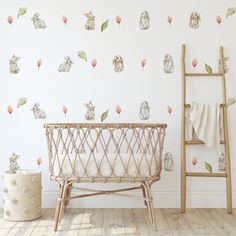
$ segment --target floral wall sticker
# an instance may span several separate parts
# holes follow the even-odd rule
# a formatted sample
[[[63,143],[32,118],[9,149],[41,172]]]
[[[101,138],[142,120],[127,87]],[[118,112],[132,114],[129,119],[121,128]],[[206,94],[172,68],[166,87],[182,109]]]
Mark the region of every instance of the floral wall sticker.
[[[63,105],[62,108],[62,112],[64,113],[65,117],[66,117],[68,110],[67,106],[65,105]]]
[[[115,108],[116,113],[120,116],[121,110],[121,108],[118,104]]]
[[[86,113],[85,116],[84,116],[86,120],[90,121],[95,120],[95,107],[91,101],[88,102],[90,103],[86,103],[84,104],[87,110],[86,109]]]
[[[173,73],[174,71],[174,64],[172,56],[169,54],[167,54],[164,58],[164,62],[163,60],[164,66],[164,72],[167,73]]]
[[[116,22],[119,26],[120,27],[121,22],[121,18],[118,14],[115,19]]]
[[[9,15],[7,18],[7,22],[11,25],[13,22],[13,17]]]
[[[223,153],[221,153],[221,155],[218,159],[218,171],[221,172],[225,172],[226,170],[226,165],[225,154]]]
[[[87,19],[85,20],[87,20],[85,25],[84,26],[86,30],[94,30],[95,28],[95,17],[91,11],[88,11],[90,12],[84,14],[84,15]]]
[[[219,25],[220,26],[222,22],[222,17],[218,15],[217,14],[216,21]]]
[[[42,66],[42,59],[38,59],[37,62],[38,71],[39,71],[41,66]]]
[[[10,115],[11,116],[13,112],[13,108],[10,104],[7,108],[7,111]]]
[[[38,169],[42,163],[42,157],[39,157],[36,162],[37,162],[37,163]]]
[[[164,170],[170,172],[172,172],[174,169],[174,162],[172,154],[169,152],[167,152],[164,157]]]
[[[124,69],[124,64],[122,56],[118,55],[116,56],[115,56],[113,60],[114,70],[119,73],[120,71],[121,73]]]
[[[148,120],[150,117],[150,107],[148,101],[143,101],[140,106],[139,114],[139,118],[142,120]]]
[[[210,163],[209,165],[209,163],[205,161],[205,167],[209,173],[212,173],[212,167]]]
[[[10,60],[9,61],[9,73],[12,74],[18,74],[20,71],[20,69],[18,65],[18,61],[20,60],[20,57],[18,57],[13,54]]]
[[[39,109],[40,105],[39,103],[35,103],[33,107],[32,106],[31,110],[33,113],[35,119],[44,119],[46,118],[46,114],[40,107]]]
[[[101,32],[103,32],[108,26],[109,20],[107,20],[103,22],[101,26]]]
[[[193,59],[192,62],[192,66],[194,70],[198,64],[198,60],[197,59]]]
[[[61,72],[70,72],[71,67],[73,63],[72,59],[68,56],[66,56],[65,58],[64,56],[65,62],[63,62],[63,63],[59,65],[58,71]]]
[[[108,118],[108,116],[109,110],[106,110],[106,111],[102,113],[101,118],[101,122],[102,122]]]
[[[47,26],[44,20],[39,18],[40,17],[40,13],[36,12],[31,19],[33,22],[35,30],[36,29],[45,29]]]
[[[224,57],[224,73],[228,73],[229,69],[227,65],[227,61],[229,61],[229,57]],[[218,72],[221,73],[221,61],[222,60],[218,59]]]
[[[190,17],[190,21],[189,24],[190,28],[196,29],[199,28],[201,19],[200,14],[197,12],[193,12]]]
[[[228,18],[230,16],[234,15],[236,12],[236,7],[230,7],[230,9],[229,7],[227,11],[226,18]]]
[[[65,15],[64,17],[63,15],[62,20],[65,26],[66,27],[68,20],[68,19]]]
[[[173,19],[171,16],[168,16],[167,19],[167,21],[170,27],[171,27]]]
[[[142,71],[146,65],[146,61],[147,62],[145,58],[143,60],[142,58],[140,65],[141,63],[141,65]]]
[[[169,114],[171,118],[171,116],[173,110],[171,106],[169,104],[167,107],[167,111]]]
[[[17,105],[17,109],[19,109],[19,108],[27,103],[27,98],[26,97],[22,97],[20,98],[19,99]]]
[[[21,7],[23,8],[19,8],[18,12],[17,17],[18,18],[21,16],[25,15],[27,12],[27,8],[25,7]]]
[[[92,68],[94,69],[97,65],[97,59],[93,59],[91,62]]]
[[[195,166],[196,166],[198,162],[198,158],[196,157],[195,156],[192,160],[192,165]]]
[[[210,74],[212,74],[213,71],[211,66],[205,63],[205,70]]]
[[[228,107],[235,104],[236,102],[236,98],[228,98],[227,103],[227,107]]]
[[[86,61],[87,63],[87,55],[85,51],[78,51],[78,53],[77,53],[79,58],[80,58]]]
[[[146,30],[149,29],[150,25],[150,19],[149,12],[147,11],[143,11],[140,16],[139,24],[139,28],[142,30]]]

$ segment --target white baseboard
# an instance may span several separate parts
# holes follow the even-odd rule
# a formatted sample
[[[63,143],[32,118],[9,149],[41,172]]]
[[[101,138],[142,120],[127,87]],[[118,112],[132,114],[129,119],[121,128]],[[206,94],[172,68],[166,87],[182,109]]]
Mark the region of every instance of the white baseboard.
[[[75,200],[71,200],[70,207],[91,208],[143,208],[144,204],[142,200],[137,200],[129,198],[102,195],[88,198],[84,198]],[[214,191],[193,191],[187,193],[187,208],[226,208],[226,196],[224,191]],[[180,208],[180,192],[161,189],[153,189],[152,193],[154,201],[154,207],[159,208]],[[58,190],[43,190],[42,195],[42,206],[45,208],[54,208],[57,202],[58,194]],[[133,191],[133,195],[137,196],[141,196],[140,191]],[[236,192],[233,192],[233,203],[236,203]],[[0,196],[1,200],[0,207],[1,209],[3,207],[2,198],[2,192],[0,192]],[[232,205],[235,207],[235,204]]]

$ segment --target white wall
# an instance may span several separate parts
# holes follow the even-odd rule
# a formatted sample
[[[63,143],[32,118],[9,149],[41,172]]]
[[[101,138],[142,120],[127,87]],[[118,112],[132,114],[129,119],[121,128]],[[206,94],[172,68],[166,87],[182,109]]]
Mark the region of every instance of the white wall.
[[[109,116],[106,122],[140,122],[138,115],[140,103],[144,100],[148,100],[151,108],[151,116],[148,122],[166,122],[168,126],[164,152],[172,152],[176,166],[173,172],[163,171],[161,181],[153,186],[154,199],[156,207],[180,207],[180,127],[181,97],[181,44],[185,43],[187,47],[187,70],[192,71],[191,60],[196,57],[200,63],[194,71],[204,71],[204,63],[208,63],[216,71],[218,66],[217,61],[220,45],[224,46],[226,56],[230,57],[228,65],[230,70],[227,76],[228,96],[236,97],[236,55],[235,40],[236,14],[226,19],[226,13],[228,8],[236,5],[234,0],[223,1],[219,0],[200,1],[190,0],[171,1],[131,0],[124,1],[104,0],[97,1],[67,0],[43,0],[39,1],[17,0],[6,1],[0,0],[0,138],[1,142],[0,151],[0,174],[8,169],[8,159],[13,151],[22,156],[19,162],[22,168],[37,168],[36,161],[37,157],[43,157],[43,163],[40,168],[43,173],[43,205],[53,207],[56,201],[56,185],[49,180],[47,158],[47,152],[43,126],[43,122],[84,122],[85,107],[84,103],[92,100],[96,107],[96,122],[100,122],[100,114],[109,108]],[[226,207],[224,179],[195,179],[188,181],[188,207]],[[188,97],[190,102],[195,100],[207,102],[218,100],[220,96],[219,81],[208,79],[197,80],[193,79],[188,83],[190,90]],[[143,207],[143,202],[115,198],[105,196],[101,197],[81,200],[77,205],[83,207]],[[188,164],[188,169],[193,170],[191,163],[192,157],[199,156],[199,163],[193,169],[205,171],[204,164],[205,159],[212,164],[215,171],[217,170],[217,159],[212,151],[202,147],[198,147],[189,154],[190,160]],[[235,174],[236,137],[234,120],[236,116],[236,108],[232,106],[229,110],[230,135],[232,160],[232,173],[234,200],[236,191]],[[141,31],[138,26],[140,13],[144,10],[150,11],[150,30]],[[47,24],[47,28],[43,30],[35,30],[30,19],[35,12],[39,12]],[[86,20],[83,14],[91,10],[96,17],[96,28],[93,32],[85,30],[84,25]],[[30,110],[35,102],[39,102],[47,114],[47,120],[36,120]],[[174,60],[175,70],[173,74],[166,74],[163,70],[163,59],[166,54],[171,54]],[[9,60],[13,53],[20,57],[19,66],[21,71],[14,75],[9,73]],[[58,65],[63,62],[64,56],[70,56],[74,62],[69,73],[58,73]],[[122,73],[116,73],[113,68],[112,61],[115,55],[123,55],[125,68]],[[189,16],[194,11],[198,11],[201,16],[200,27],[196,30],[189,28]],[[87,63],[77,57],[77,50],[86,50],[88,57]],[[20,97],[28,97],[28,102],[17,110],[17,102]],[[28,9],[27,13],[18,19],[16,17],[18,9],[24,6]],[[109,26],[104,32],[100,33],[100,24],[109,18]],[[123,108],[120,117],[113,111],[118,103]],[[90,62],[95,57],[98,61],[97,67],[93,71]],[[148,59],[146,67],[142,70],[139,62],[144,58]],[[62,107],[65,103],[69,109],[66,119],[62,111]],[[114,20],[116,15],[120,15],[122,19],[120,28]],[[43,61],[43,65],[38,72],[36,62],[41,57]],[[171,118],[166,110],[168,104],[174,108]],[[6,110],[8,105],[13,106],[14,110],[11,117]],[[66,28],[62,22],[62,15],[68,16],[68,22]],[[167,15],[173,16],[173,22],[171,28],[167,22]],[[8,15],[12,15],[15,21],[10,25],[6,20]],[[217,15],[222,16],[222,22],[219,27],[215,19]],[[2,189],[2,181],[0,181],[0,189]]]

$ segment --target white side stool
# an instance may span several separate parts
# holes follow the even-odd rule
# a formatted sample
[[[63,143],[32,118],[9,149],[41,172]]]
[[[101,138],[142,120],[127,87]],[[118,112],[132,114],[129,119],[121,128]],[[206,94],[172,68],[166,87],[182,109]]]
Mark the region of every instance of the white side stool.
[[[33,220],[38,218],[42,215],[41,202],[41,172],[36,170],[25,170],[17,170],[16,173],[5,172],[3,176],[3,192],[4,214],[4,219],[11,221],[26,221]]]

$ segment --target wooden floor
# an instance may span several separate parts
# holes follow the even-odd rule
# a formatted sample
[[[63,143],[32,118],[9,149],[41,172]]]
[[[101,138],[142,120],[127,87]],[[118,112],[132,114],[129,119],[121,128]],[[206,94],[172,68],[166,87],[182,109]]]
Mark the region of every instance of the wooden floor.
[[[131,236],[138,235],[142,236],[163,235],[219,235],[236,235],[236,209],[232,215],[227,214],[225,209],[188,209],[186,214],[181,214],[178,209],[156,209],[158,232],[153,231],[152,227],[151,227],[146,209],[68,209],[57,232],[54,233],[53,228],[54,222],[53,217],[54,209],[44,209],[42,218],[29,222],[18,222],[18,223],[6,221],[2,218],[3,210],[0,210],[0,236],[8,235],[23,236],[29,235],[36,236],[46,235],[44,236],[59,235],[64,236],[71,235],[82,236],[86,235],[119,236]]]

